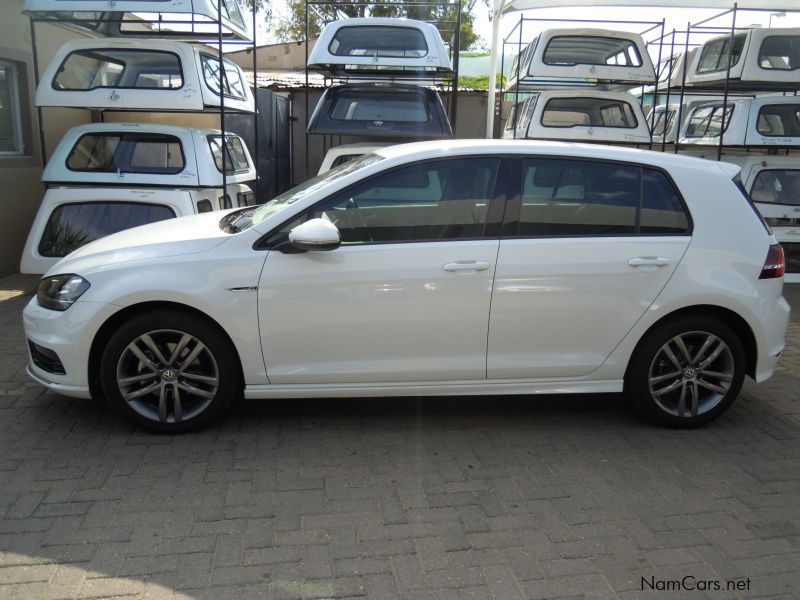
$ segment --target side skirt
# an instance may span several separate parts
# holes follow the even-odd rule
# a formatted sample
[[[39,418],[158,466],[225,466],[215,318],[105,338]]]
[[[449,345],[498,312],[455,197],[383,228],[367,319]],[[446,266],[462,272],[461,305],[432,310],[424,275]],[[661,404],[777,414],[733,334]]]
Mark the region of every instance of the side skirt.
[[[622,392],[624,382],[620,380],[597,381],[485,380],[477,382],[473,381],[427,382],[342,384],[329,385],[319,384],[250,385],[245,387],[244,396],[248,399],[286,398],[362,397],[383,396],[443,396],[466,395],[504,395],[614,393]]]

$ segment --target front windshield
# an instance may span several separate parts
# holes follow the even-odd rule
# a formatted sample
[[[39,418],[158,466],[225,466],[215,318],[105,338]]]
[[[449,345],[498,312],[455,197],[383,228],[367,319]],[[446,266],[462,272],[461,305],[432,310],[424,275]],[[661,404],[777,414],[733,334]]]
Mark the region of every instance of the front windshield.
[[[312,178],[269,201],[264,204],[229,213],[220,222],[220,228],[229,233],[237,233],[253,226],[269,217],[282,211],[291,205],[335,181],[352,173],[363,167],[383,160],[382,156],[375,154],[368,154],[356,160],[344,164]]]

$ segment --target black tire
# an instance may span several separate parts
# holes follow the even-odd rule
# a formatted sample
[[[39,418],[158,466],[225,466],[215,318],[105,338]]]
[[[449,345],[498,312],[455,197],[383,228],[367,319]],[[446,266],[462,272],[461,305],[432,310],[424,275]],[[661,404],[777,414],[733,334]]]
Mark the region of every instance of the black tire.
[[[103,353],[100,366],[100,375],[103,391],[111,406],[124,417],[143,428],[159,433],[180,433],[197,430],[219,420],[234,398],[241,396],[243,387],[238,357],[229,340],[216,325],[200,317],[177,310],[158,310],[137,315],[126,322],[111,336]],[[142,340],[146,334],[160,352],[160,357]],[[144,380],[123,385],[136,378]],[[181,347],[186,335],[191,339]]]
[[[711,421],[727,410],[739,395],[745,377],[746,357],[741,339],[729,325],[714,316],[698,314],[676,317],[656,326],[638,345],[630,362],[626,379],[626,392],[633,405],[648,418],[660,424],[675,427],[694,427]],[[712,335],[726,346],[711,363],[702,369],[697,368],[713,356],[718,346],[716,341],[701,355],[697,356]],[[675,339],[679,337],[690,358],[699,360],[689,361]],[[680,365],[682,370],[663,349],[669,343],[668,348]],[[717,390],[708,389],[709,385],[717,386]],[[679,386],[665,393],[670,386]],[[686,389],[682,402],[681,392]],[[651,386],[651,374],[655,383]],[[696,393],[697,401],[692,401]],[[682,377],[674,376],[680,372]],[[729,380],[722,378],[724,374]]]

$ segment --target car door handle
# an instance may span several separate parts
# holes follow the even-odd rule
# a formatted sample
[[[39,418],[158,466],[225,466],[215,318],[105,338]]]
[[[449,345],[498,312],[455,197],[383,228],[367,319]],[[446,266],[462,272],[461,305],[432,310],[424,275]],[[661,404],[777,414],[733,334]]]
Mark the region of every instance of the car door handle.
[[[650,256],[646,257],[636,257],[628,260],[628,265],[634,267],[649,266],[662,267],[667,265],[670,263],[670,259],[666,257],[655,257]]]
[[[482,271],[487,269],[490,267],[491,263],[483,261],[466,260],[464,261],[457,261],[444,264],[443,269],[448,272],[471,271]]]

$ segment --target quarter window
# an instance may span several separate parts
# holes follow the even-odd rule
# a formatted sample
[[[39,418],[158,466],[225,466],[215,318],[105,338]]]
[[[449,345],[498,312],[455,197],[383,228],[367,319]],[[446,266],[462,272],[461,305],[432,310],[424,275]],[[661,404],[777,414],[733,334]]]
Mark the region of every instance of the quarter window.
[[[676,115],[677,111],[673,110],[669,110],[667,111],[657,111],[655,121],[652,132],[654,136],[663,136],[666,128],[667,133],[672,126],[672,124]]]
[[[518,220],[508,233],[512,237],[583,236],[683,233],[688,232],[688,220],[677,192],[667,177],[659,171],[626,164],[579,160],[540,158],[523,161],[523,189]]]
[[[64,91],[85,91],[100,88],[141,88],[175,90],[183,87],[183,76],[179,55],[169,52],[139,49],[133,50],[93,48],[70,53],[61,65],[52,85],[54,89]]]
[[[225,97],[235,99],[242,100],[246,100],[246,84],[241,72],[235,64],[227,60],[223,60],[224,70],[224,79],[222,87]],[[215,94],[220,96],[220,63],[218,58],[207,54],[201,54],[202,75],[208,88]]]
[[[339,229],[343,245],[470,239],[483,237],[500,161],[495,158],[465,158],[416,164],[374,177],[368,181],[319,203],[310,211],[289,223],[270,239],[272,245],[284,240],[292,228],[308,219],[319,218],[331,221]]]
[[[38,247],[40,255],[50,257],[62,257],[82,246],[100,238],[126,229],[175,217],[174,211],[167,206],[151,204],[118,202],[90,202],[75,204],[63,204],[54,209],[47,223]]]
[[[247,171],[250,167],[249,161],[241,139],[234,136],[226,136],[225,149],[225,169],[226,173],[238,173]],[[221,141],[222,136],[209,136],[208,141],[217,169],[222,173],[223,165],[223,153]]]

